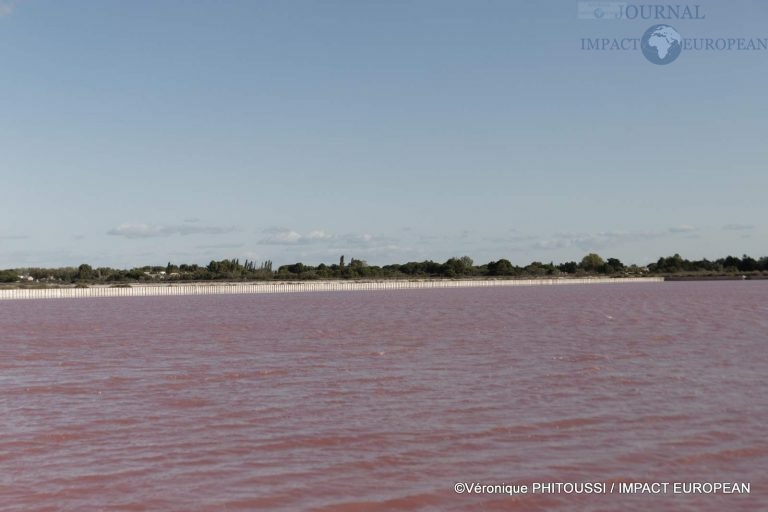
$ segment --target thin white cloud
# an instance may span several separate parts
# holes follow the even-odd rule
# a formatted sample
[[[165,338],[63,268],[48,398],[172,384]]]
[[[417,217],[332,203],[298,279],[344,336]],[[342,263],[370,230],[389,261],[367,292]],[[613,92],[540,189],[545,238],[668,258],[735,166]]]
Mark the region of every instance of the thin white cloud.
[[[671,233],[677,234],[680,233],[690,233],[698,230],[696,227],[686,224],[682,224],[677,226],[671,227],[667,230]]]
[[[245,243],[223,243],[219,244],[203,244],[194,246],[197,249],[229,249],[240,248],[244,247]]]
[[[548,250],[553,250],[565,248],[570,247],[574,244],[574,240],[567,238],[550,238],[537,241],[532,244],[531,248],[535,249]]]
[[[744,224],[727,224],[722,227],[723,230],[734,231],[745,231],[754,229],[755,227],[754,225]]]
[[[263,231],[266,236],[259,241],[260,244],[269,245],[292,245],[300,242],[303,238],[301,234],[292,230],[284,228],[270,228]]]
[[[532,241],[537,240],[537,237],[533,235],[526,235],[512,230],[511,235],[504,235],[504,234],[492,236],[483,237],[482,240],[488,242],[499,244],[510,244],[514,245],[519,244],[522,242],[528,242]]]
[[[131,239],[178,236],[184,236],[201,234],[212,235],[219,235],[229,233],[236,231],[235,227],[211,226],[185,225],[160,225],[138,224],[125,223],[109,230],[106,234],[114,236],[120,236]]]
[[[343,236],[342,239],[345,243],[353,245],[367,245],[371,243],[379,240],[379,238],[371,234],[367,233],[361,234],[348,234]]]
[[[307,234],[305,238],[309,240],[328,240],[333,238],[333,235],[330,234],[323,230],[315,230]]]
[[[551,237],[535,241],[530,247],[531,249],[546,250],[554,250],[575,247],[583,251],[597,250],[607,248],[626,243],[630,243],[634,241],[657,238],[661,235],[657,233],[637,232],[609,231],[589,234],[587,233],[558,233]]]
[[[388,245],[393,245],[396,240],[367,233],[351,233],[339,235],[323,230],[314,230],[304,234],[288,228],[277,227],[263,230],[264,235],[258,244],[267,245],[281,245],[286,246],[315,245],[338,249],[343,248],[355,248]]]

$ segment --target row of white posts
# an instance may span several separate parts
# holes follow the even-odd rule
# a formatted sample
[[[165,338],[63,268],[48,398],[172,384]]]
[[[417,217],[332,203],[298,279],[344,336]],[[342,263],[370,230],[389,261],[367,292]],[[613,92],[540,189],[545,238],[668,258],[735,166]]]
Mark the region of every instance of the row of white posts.
[[[452,288],[551,285],[588,284],[605,284],[662,282],[664,278],[656,277],[644,278],[576,278],[540,279],[429,280],[338,281],[242,283],[140,285],[129,287],[52,288],[18,288],[0,289],[0,300],[64,298],[129,297],[192,295],[247,294],[336,291],[363,291],[386,290]]]

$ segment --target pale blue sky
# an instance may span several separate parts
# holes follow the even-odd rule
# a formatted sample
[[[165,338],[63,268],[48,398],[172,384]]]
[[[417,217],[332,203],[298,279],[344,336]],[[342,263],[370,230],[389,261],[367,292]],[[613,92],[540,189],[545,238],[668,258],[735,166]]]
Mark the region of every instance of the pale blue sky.
[[[89,264],[122,267],[233,258],[307,263],[336,262],[341,254],[378,264],[469,255],[479,263],[504,257],[514,262],[578,260],[589,251],[641,265],[677,251],[690,258],[767,254],[768,51],[684,52],[666,67],[649,63],[639,51],[581,51],[581,38],[639,38],[656,20],[578,20],[578,2],[381,0],[377,1],[0,0],[0,175],[3,187],[0,227],[0,268]],[[699,2],[705,20],[669,20],[683,37],[768,38],[768,3],[744,0],[733,2]]]

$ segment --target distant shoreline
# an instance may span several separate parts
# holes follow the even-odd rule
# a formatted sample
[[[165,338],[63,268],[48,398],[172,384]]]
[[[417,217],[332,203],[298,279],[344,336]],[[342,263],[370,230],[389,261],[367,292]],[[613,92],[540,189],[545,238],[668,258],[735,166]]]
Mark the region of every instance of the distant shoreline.
[[[117,297],[180,296],[212,295],[257,294],[349,291],[372,291],[424,289],[471,288],[591,284],[650,283],[661,283],[665,279],[660,277],[611,278],[586,277],[586,278],[490,279],[468,279],[358,280],[335,280],[243,282],[135,284],[129,286],[97,285],[88,287],[26,288],[0,288],[0,300],[87,298]]]
[[[664,281],[725,281],[748,280],[767,280],[768,276],[764,275],[742,275],[725,275],[703,276],[666,276]]]

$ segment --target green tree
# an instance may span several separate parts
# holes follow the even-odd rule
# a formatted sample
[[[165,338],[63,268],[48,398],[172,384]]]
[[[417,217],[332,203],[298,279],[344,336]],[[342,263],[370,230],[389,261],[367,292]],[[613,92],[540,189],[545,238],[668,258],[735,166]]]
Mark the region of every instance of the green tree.
[[[622,272],[625,268],[624,264],[620,260],[616,258],[608,258],[606,262],[600,271],[606,274],[612,274]]]
[[[501,259],[494,262],[489,262],[487,266],[488,274],[492,276],[508,276],[514,274],[514,268],[512,264],[509,260],[505,259]]]
[[[534,275],[542,275],[550,273],[548,268],[549,267],[538,261],[534,261],[527,265],[524,269],[527,274]]]
[[[92,280],[95,276],[94,271],[90,265],[84,263],[79,266],[76,276],[76,279],[81,280]]]
[[[137,280],[141,280],[145,278],[144,271],[140,268],[134,268],[126,273],[126,277],[130,279]]]
[[[665,258],[663,257],[659,258],[655,270],[659,272],[670,273],[675,273],[684,270],[685,265],[687,261],[683,259],[680,255],[676,253],[673,256]]]
[[[16,271],[10,270],[2,270],[0,273],[0,282],[6,283],[10,283],[18,281],[19,277]]]
[[[759,265],[757,261],[751,257],[745,254],[742,258],[740,263],[738,267],[739,270],[747,272],[754,271],[759,269]]]
[[[348,269],[348,273],[349,277],[364,277],[369,274],[367,262],[359,259],[351,258]]]
[[[602,268],[605,263],[603,259],[598,254],[594,253],[589,253],[581,260],[580,267],[587,272],[597,272]]]
[[[473,261],[469,256],[464,256],[460,258],[451,258],[442,265],[441,273],[447,277],[452,277],[466,275],[471,275],[473,272]]]

